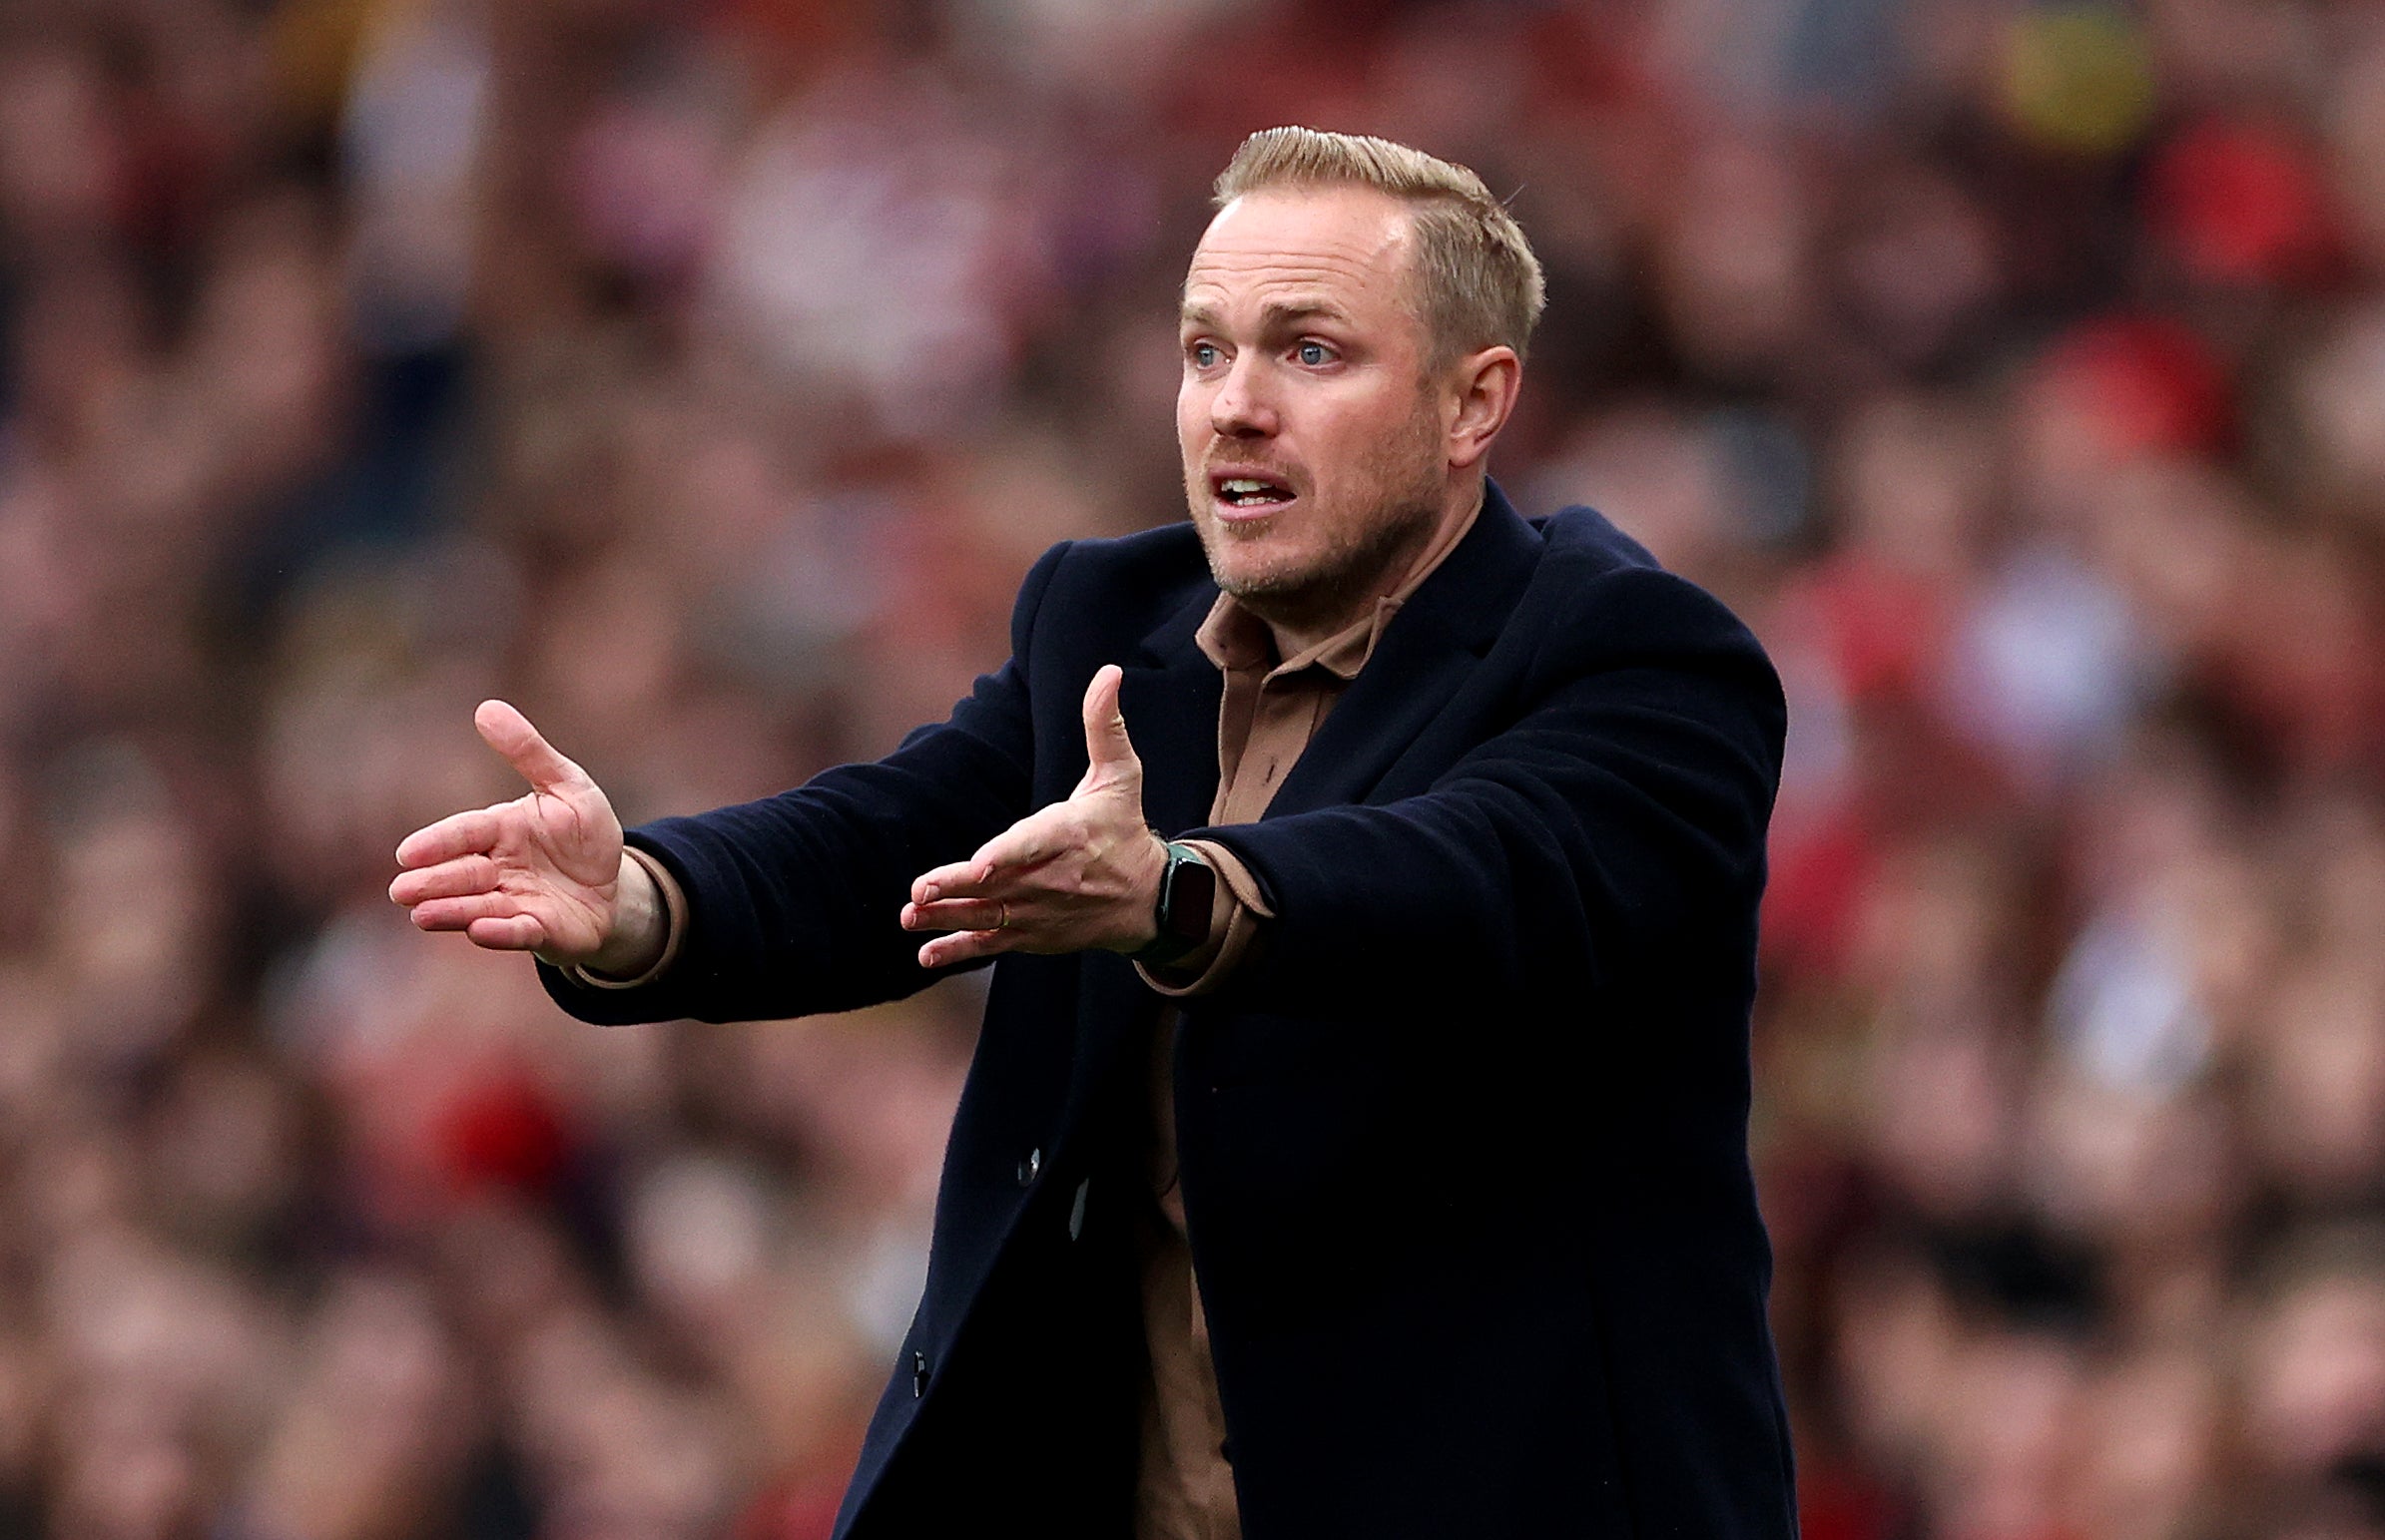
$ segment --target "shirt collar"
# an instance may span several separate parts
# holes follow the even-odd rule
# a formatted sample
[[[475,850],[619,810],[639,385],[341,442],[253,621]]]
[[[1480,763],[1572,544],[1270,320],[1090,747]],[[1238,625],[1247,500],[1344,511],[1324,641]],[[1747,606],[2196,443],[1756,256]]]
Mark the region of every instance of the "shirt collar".
[[[1229,673],[1265,668],[1269,679],[1293,675],[1315,666],[1347,683],[1361,671],[1397,612],[1458,546],[1480,518],[1484,500],[1480,498],[1473,510],[1442,533],[1418,558],[1401,582],[1388,594],[1378,598],[1370,613],[1341,631],[1284,660],[1277,661],[1272,633],[1263,621],[1231,595],[1221,593],[1195,635],[1198,647],[1214,666]]]

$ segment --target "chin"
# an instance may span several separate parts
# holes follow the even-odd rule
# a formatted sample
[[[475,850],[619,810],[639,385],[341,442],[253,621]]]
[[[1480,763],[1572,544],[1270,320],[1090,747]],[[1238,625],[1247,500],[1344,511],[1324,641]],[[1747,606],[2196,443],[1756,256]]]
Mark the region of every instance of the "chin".
[[[1254,549],[1229,547],[1222,551],[1212,546],[1209,566],[1219,589],[1239,599],[1263,599],[1299,593],[1317,584],[1317,575],[1296,556],[1275,556]]]

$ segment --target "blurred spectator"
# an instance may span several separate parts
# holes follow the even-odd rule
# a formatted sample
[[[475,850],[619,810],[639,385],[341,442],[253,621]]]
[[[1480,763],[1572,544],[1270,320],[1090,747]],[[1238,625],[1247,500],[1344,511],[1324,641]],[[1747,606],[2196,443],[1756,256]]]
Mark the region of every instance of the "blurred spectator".
[[[1045,545],[1176,518],[1170,308],[1211,176],[1243,133],[1285,120],[1411,136],[1511,190],[1557,294],[1499,474],[1535,508],[1589,499],[1757,624],[1786,676],[1794,719],[1766,918],[1755,1153],[1779,1256],[1776,1307],[1814,1540],[2381,1540],[2385,1489],[2385,26],[2313,0],[2160,0],[2144,6],[1414,3],[657,4],[652,0],[28,0],[0,20],[0,1535],[317,1539],[823,1535],[919,1281],[941,1146],[977,1016],[966,984],[846,1021],[594,1031],[559,1020],[520,967],[411,934],[380,896],[403,830],[509,788],[467,727],[482,696],[517,698],[642,817],[755,795],[893,744],[1000,658],[1014,583]]]

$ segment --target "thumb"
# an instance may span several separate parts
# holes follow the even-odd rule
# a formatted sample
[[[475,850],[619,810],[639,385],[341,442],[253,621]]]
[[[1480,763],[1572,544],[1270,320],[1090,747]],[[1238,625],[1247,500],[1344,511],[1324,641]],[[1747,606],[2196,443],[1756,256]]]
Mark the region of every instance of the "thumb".
[[[1131,743],[1119,702],[1123,673],[1116,665],[1105,665],[1095,673],[1084,698],[1083,715],[1089,762],[1088,776],[1099,776],[1103,770],[1140,772],[1139,761]]]
[[[519,711],[501,700],[488,700],[475,709],[474,724],[481,738],[538,791],[551,792],[576,786],[588,778],[581,768],[555,751]]]

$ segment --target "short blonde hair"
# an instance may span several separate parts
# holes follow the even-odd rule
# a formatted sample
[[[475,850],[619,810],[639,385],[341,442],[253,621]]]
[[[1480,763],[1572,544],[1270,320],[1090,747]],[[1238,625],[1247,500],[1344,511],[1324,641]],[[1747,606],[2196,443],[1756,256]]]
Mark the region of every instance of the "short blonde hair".
[[[1415,270],[1420,313],[1432,337],[1437,366],[1483,346],[1505,344],[1521,357],[1546,300],[1542,269],[1517,222],[1475,172],[1412,148],[1382,139],[1290,126],[1259,131],[1246,140],[1213,185],[1214,205],[1221,209],[1239,197],[1271,189],[1355,186],[1375,189],[1411,206],[1416,237]]]

